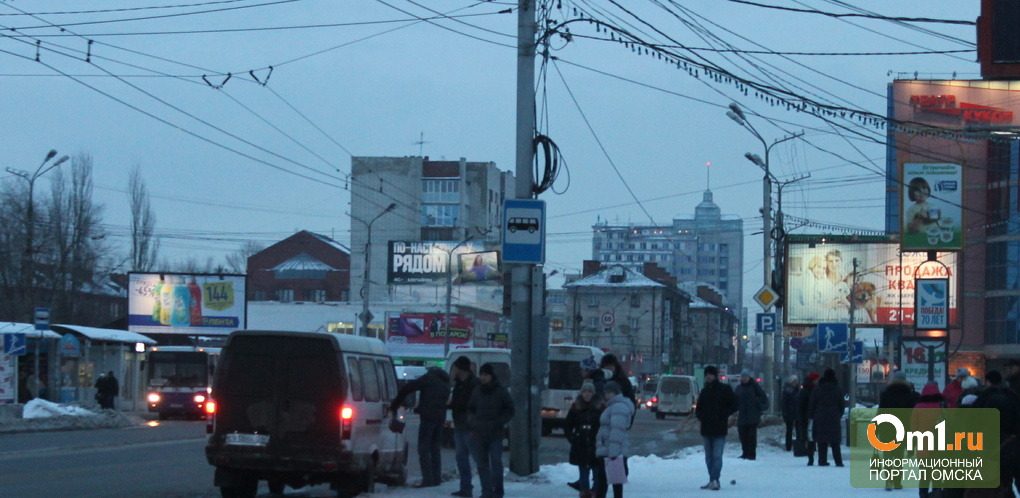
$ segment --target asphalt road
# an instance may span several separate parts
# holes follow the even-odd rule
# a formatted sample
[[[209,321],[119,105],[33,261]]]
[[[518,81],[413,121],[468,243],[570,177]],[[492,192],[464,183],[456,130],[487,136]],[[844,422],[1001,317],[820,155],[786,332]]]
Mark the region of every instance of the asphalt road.
[[[219,497],[218,489],[212,485],[213,468],[206,463],[204,455],[205,435],[204,422],[170,420],[131,428],[0,435],[0,489],[5,497],[41,497],[64,496],[89,497],[134,496],[155,497]],[[669,433],[680,425],[677,417],[659,421],[646,410],[639,410],[630,433],[632,454],[667,456],[685,447],[702,444],[695,424],[682,433]],[[542,464],[566,462],[570,445],[558,430],[553,435],[542,439],[540,458]],[[405,431],[411,445],[411,460],[409,468],[409,483],[421,479],[416,450],[417,421],[412,418]],[[327,486],[323,485],[287,494],[298,497],[333,496]],[[456,476],[453,449],[443,449],[443,467],[450,476]],[[263,482],[259,496],[270,496]],[[455,485],[450,483],[446,486],[453,490]]]

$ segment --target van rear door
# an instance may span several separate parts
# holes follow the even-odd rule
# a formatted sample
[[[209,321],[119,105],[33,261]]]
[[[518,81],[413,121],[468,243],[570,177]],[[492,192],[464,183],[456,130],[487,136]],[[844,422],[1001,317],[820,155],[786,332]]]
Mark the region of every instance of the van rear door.
[[[339,434],[339,409],[345,396],[335,346],[326,338],[290,337],[275,335],[238,335],[233,337],[222,359],[214,394],[218,403],[216,430],[218,434],[254,434],[268,436],[268,442],[257,436],[246,441],[256,446],[263,444],[274,459],[280,458],[328,456],[336,459]]]

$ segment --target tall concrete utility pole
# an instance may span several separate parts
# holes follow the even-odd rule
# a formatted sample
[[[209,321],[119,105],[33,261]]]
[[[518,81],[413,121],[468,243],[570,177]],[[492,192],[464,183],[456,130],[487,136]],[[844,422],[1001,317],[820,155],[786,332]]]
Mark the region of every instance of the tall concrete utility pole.
[[[543,278],[537,264],[517,264],[511,265],[511,392],[516,408],[515,415],[510,424],[510,470],[519,475],[531,475],[539,471],[539,448],[541,441],[541,395],[547,373],[548,329],[539,325],[540,319]],[[515,198],[520,199],[533,199],[533,179],[534,141],[536,130],[535,97],[535,60],[536,54],[537,12],[535,0],[518,0],[518,17],[516,171]]]

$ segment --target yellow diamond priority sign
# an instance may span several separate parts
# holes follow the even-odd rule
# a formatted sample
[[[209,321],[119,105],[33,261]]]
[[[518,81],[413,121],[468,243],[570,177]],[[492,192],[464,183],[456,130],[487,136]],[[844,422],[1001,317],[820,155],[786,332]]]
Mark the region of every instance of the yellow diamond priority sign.
[[[761,289],[754,294],[753,298],[758,304],[762,306],[763,310],[767,311],[772,308],[775,303],[779,300],[779,296],[769,285],[764,285]]]

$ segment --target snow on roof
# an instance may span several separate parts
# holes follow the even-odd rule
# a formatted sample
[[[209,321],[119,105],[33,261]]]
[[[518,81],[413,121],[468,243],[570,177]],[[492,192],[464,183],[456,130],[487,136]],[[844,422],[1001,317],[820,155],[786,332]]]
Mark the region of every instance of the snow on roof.
[[[711,308],[724,309],[720,307],[709,302],[694,295],[692,295],[692,300],[689,306],[691,308],[701,308],[706,309]]]
[[[614,265],[587,277],[575,281],[565,285],[562,287],[666,287],[666,286],[642,275],[621,265]]]
[[[93,341],[121,342],[122,343],[136,343],[155,344],[158,342],[141,334],[133,332],[121,330],[98,328],[75,325],[54,324],[50,327],[59,330],[64,330],[78,333]]]
[[[303,252],[283,262],[270,270],[274,271],[335,271],[336,269],[306,253]]]
[[[338,242],[330,238],[323,235],[312,232],[307,232],[324,242],[340,250],[345,253],[350,254],[350,249]]]
[[[36,331],[33,324],[10,322],[0,322],[0,334],[8,334],[23,333],[30,338],[35,338],[39,337],[39,331]],[[45,330],[42,335],[44,339],[60,339],[61,335],[56,333],[51,330]]]

